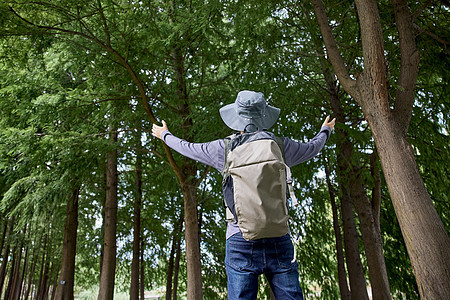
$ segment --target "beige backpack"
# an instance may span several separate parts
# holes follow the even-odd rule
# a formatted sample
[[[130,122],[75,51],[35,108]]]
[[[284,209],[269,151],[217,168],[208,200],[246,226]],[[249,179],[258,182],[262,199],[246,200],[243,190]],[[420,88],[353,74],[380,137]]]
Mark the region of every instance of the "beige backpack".
[[[262,238],[279,237],[289,233],[288,223],[289,219],[287,200],[289,194],[295,205],[297,201],[293,192],[290,168],[285,164],[284,153],[284,141],[268,131],[258,131],[258,132],[238,134],[225,139],[225,164],[222,172],[223,180],[224,202],[226,209],[228,221],[237,222],[243,236],[247,240],[254,240]]]

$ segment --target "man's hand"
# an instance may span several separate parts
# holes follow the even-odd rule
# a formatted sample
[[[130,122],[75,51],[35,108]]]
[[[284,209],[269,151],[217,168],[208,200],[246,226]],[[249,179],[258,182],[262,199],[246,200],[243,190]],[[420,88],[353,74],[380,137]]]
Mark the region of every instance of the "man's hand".
[[[330,116],[327,116],[322,126],[326,126],[330,127],[330,128],[332,131],[335,125],[336,118],[332,119],[334,120],[328,121],[330,120]]]
[[[168,130],[167,126],[164,120],[162,120],[162,122],[163,126],[159,126],[155,124],[153,124],[152,129],[152,135],[160,139],[161,139],[161,135],[164,131]]]

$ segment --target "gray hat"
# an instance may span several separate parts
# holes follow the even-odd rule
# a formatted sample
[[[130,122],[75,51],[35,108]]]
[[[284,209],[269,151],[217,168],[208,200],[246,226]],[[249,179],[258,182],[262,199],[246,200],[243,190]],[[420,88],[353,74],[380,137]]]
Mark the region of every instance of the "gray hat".
[[[219,111],[222,119],[227,126],[234,130],[241,131],[246,131],[266,130],[273,126],[277,119],[280,113],[280,109],[269,105],[266,102],[263,93],[244,90],[238,93],[235,103],[230,104],[223,107]],[[252,125],[253,130],[249,130],[248,125]]]

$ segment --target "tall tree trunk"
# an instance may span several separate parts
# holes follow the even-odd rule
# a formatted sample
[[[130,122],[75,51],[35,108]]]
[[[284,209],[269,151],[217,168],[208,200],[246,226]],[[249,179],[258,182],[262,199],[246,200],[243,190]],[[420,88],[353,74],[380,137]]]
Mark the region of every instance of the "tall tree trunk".
[[[381,23],[376,1],[372,0],[355,0],[360,23],[364,62],[364,69],[355,81],[351,78],[341,57],[329,25],[321,0],[313,0],[315,11],[330,60],[340,81],[347,92],[352,95],[361,107],[372,131],[393,204],[405,242],[422,299],[450,299],[450,240],[423,182],[416,163],[413,150],[406,137],[414,102],[414,93],[418,70],[419,54],[416,48],[411,14],[405,0],[393,0],[396,23],[400,38],[399,43],[401,58],[400,73],[393,110],[391,106],[388,90]]]
[[[10,299],[18,300],[20,297],[22,279],[21,276],[21,264],[23,253],[23,249],[25,236],[27,228],[26,224],[24,230],[23,234],[18,251],[18,256],[15,267],[14,266],[14,271],[15,272],[11,273],[12,278],[12,290],[10,294]]]
[[[40,247],[42,239],[41,237],[38,237],[39,241],[34,244],[38,246],[36,247],[34,247],[33,252],[34,252],[32,262],[31,262],[29,274],[27,288],[24,294],[24,299],[27,300],[30,294],[31,289],[33,285],[32,283],[33,279],[34,271],[37,264],[38,256],[39,258]]]
[[[184,201],[185,225],[186,258],[187,264],[188,300],[193,300],[202,299],[203,297],[201,274],[200,245],[199,247],[199,235],[197,207],[197,187],[185,182],[182,186],[182,190]]]
[[[53,277],[53,281],[51,293],[51,299],[54,300],[56,299],[56,291],[58,284],[59,274],[57,270],[58,270],[62,269],[60,267],[58,268],[54,268],[55,270],[55,275]]]
[[[172,298],[173,300],[177,300],[178,290],[178,282],[180,265],[181,255],[181,237],[180,237],[177,242],[176,253],[174,268],[173,291]]]
[[[75,268],[76,246],[78,223],[78,207],[79,191],[80,187],[76,187],[68,198],[66,209],[66,218],[64,232],[64,236],[62,254],[62,259],[60,275],[55,295],[57,299],[66,300],[74,299],[74,282]]]
[[[361,175],[362,170],[358,162],[352,159],[354,146],[344,130],[338,129],[340,147],[342,156],[340,160],[342,174],[345,169],[345,178],[349,180],[341,180],[349,190],[352,202],[358,214],[367,260],[369,271],[369,278],[371,283],[373,299],[378,300],[386,300],[391,299],[388,277],[384,258],[382,241],[379,224],[379,219],[380,201],[372,202],[368,199],[366,191],[364,187]],[[327,64],[322,63],[324,77],[325,79],[332,109],[339,123],[344,124],[347,120],[342,109],[339,98],[337,81],[335,80],[335,76],[329,68],[324,66]]]
[[[172,244],[171,251],[169,259],[169,264],[167,273],[166,288],[166,300],[176,299],[176,291],[178,282],[177,277],[178,277],[179,263],[179,255],[181,240],[181,236],[183,225],[183,214],[180,214],[179,220],[174,229],[173,234]]]
[[[35,294],[35,300],[40,299],[39,297],[41,293],[40,292],[42,286],[42,282],[44,277],[44,267],[47,254],[48,240],[48,235],[46,232],[44,239],[44,244],[42,253],[42,257],[40,267],[39,278],[38,283],[36,287]]]
[[[176,249],[176,242],[177,240],[176,233],[177,235],[176,228],[173,232],[171,250],[169,258],[168,268],[166,278],[166,294],[165,299],[167,300],[171,300],[172,292],[172,291],[174,264]]]
[[[12,257],[11,267],[9,271],[10,274],[7,286],[5,293],[5,299],[13,299],[13,295],[12,295],[14,287],[14,277],[17,265],[17,245],[13,247],[12,254],[13,252]]]
[[[181,214],[179,222],[178,235],[178,236],[175,253],[175,259],[173,281],[173,293],[172,298],[173,300],[177,300],[178,282],[180,264],[181,256],[181,240],[183,228],[183,217]]]
[[[42,300],[48,299],[47,298],[48,291],[49,277],[50,268],[49,255],[49,250],[47,247],[47,252],[45,256],[46,258],[45,262],[42,263],[44,263],[44,267],[42,270],[41,276],[42,276],[39,282],[39,284],[37,294],[37,299]]]
[[[1,219],[2,217],[2,223],[3,227],[1,239],[0,244],[0,253],[3,253],[3,249],[4,243],[6,239],[6,235],[8,227],[8,219],[3,216],[0,216]]]
[[[116,258],[116,243],[117,221],[118,198],[117,194],[118,188],[117,152],[116,149],[108,153],[107,158],[107,173],[106,180],[107,184],[106,191],[106,196],[104,209],[105,213],[103,255],[98,300],[108,300],[113,299],[115,280]],[[113,143],[117,143],[117,132],[115,128],[111,128],[111,139]]]
[[[358,237],[358,231],[357,233],[354,217],[354,213],[353,208],[349,194],[346,188],[340,183],[342,192],[343,194],[341,200],[341,208],[343,227],[344,245],[346,262],[348,273],[352,300],[356,300],[363,299],[368,300],[368,297],[364,272],[360,256]]]
[[[138,149],[136,153],[135,180],[135,192],[133,210],[133,253],[131,273],[130,300],[139,300],[139,269],[140,254],[141,232],[141,212],[142,190],[142,171],[141,167],[142,163],[141,154]],[[138,135],[139,147],[140,145],[140,131]]]
[[[20,297],[23,295],[24,295],[25,290],[25,286],[26,282],[25,283],[26,277],[26,272],[28,267],[29,257],[29,248],[27,245],[25,252],[24,260],[24,264],[21,276],[21,281],[19,289],[20,289],[19,299],[24,299]]]
[[[140,298],[141,300],[145,298],[145,274],[144,255],[144,250],[145,240],[142,236],[141,238],[141,242],[140,261]]]
[[[361,174],[361,170],[353,168],[349,176],[355,180],[351,180],[351,196],[360,221],[360,227],[363,239],[369,273],[369,279],[371,283],[372,293],[374,300],[385,300],[392,298],[390,291],[389,284],[383,251],[383,246],[378,224],[379,223],[374,214],[371,201],[368,198],[362,182]]]
[[[333,227],[335,235],[336,243],[336,253],[338,266],[338,278],[341,300],[351,300],[351,293],[348,286],[343,248],[341,231],[339,223],[339,219],[337,207],[335,199],[336,197],[336,193],[330,179],[330,172],[327,166],[325,166],[326,178],[328,188],[329,192],[332,209],[333,221]]]
[[[422,299],[450,299],[450,250],[450,243],[445,229],[439,217],[427,192],[417,168],[412,147],[400,133],[396,131],[395,126],[388,119],[373,121],[372,127],[377,128],[378,132],[384,132],[383,136],[376,135],[375,140],[394,207],[402,232]]]
[[[361,262],[358,241],[358,235],[355,224],[350,191],[350,177],[349,172],[351,168],[352,145],[343,130],[338,128],[337,131],[339,137],[337,146],[338,150],[337,170],[338,176],[338,181],[342,192],[341,207],[344,235],[344,239],[345,253],[348,269],[351,292],[350,293],[351,299],[368,299],[367,291],[363,267]],[[322,70],[326,85],[331,106],[334,114],[338,123],[344,124],[346,119],[341,107],[338,90],[339,86],[327,64],[326,59],[321,59]]]
[[[12,234],[14,226],[15,217],[13,216],[10,221],[9,223],[8,236],[8,240],[5,247],[2,261],[2,265],[0,269],[0,297],[1,297],[5,280],[6,278],[6,272],[9,259],[10,255],[10,243],[12,239]]]

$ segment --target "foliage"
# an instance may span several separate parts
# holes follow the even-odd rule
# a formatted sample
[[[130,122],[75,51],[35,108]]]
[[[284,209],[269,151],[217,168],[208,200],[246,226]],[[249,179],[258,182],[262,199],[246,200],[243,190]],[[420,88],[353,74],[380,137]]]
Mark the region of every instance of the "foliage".
[[[1,1],[0,8],[0,214],[2,227],[15,216],[14,244],[24,236],[26,245],[42,256],[45,236],[49,236],[50,262],[56,266],[60,263],[67,198],[75,186],[80,186],[76,267],[76,286],[88,289],[98,284],[102,243],[102,209],[105,196],[105,155],[114,148],[119,150],[119,189],[117,275],[116,288],[126,291],[129,287],[132,246],[133,210],[136,156],[142,154],[143,182],[142,215],[146,290],[165,286],[174,227],[183,211],[183,201],[176,176],[169,167],[160,142],[151,137],[148,107],[158,120],[166,120],[172,133],[191,141],[204,142],[224,137],[231,132],[220,121],[218,108],[233,101],[238,90],[249,89],[263,91],[270,103],[282,109],[278,124],[273,129],[276,134],[306,141],[314,136],[331,108],[326,100],[320,38],[310,4],[297,1],[66,1],[57,2]],[[448,171],[445,167],[448,160],[448,52],[439,41],[421,33],[417,38],[422,55],[416,98],[409,134],[423,178],[447,230],[449,226]],[[297,255],[302,287],[309,298],[334,299],[338,297],[337,273],[331,210],[320,157],[293,168],[297,195],[301,201],[301,208],[291,212],[295,225],[293,231],[302,233]],[[198,203],[201,225],[202,267],[205,299],[225,298],[226,278],[224,268],[225,223],[223,217],[220,173],[210,170],[198,189]],[[381,224],[386,262],[392,293],[415,298],[416,290],[406,252],[384,182]],[[356,63],[350,67],[356,77],[362,66],[357,18],[352,1],[326,1],[335,34],[344,48],[343,55]],[[347,123],[336,126],[347,133],[356,146],[355,159],[368,166],[367,153],[374,149],[372,138],[354,100],[344,95]],[[397,38],[389,5],[383,0],[380,6],[385,35],[388,63],[394,71],[400,62],[396,49]],[[425,9],[418,20],[424,29],[434,21],[442,25],[447,7],[433,4]],[[336,136],[331,136],[322,154],[334,165]],[[181,260],[179,293],[186,291],[186,269],[184,255]],[[119,143],[113,144],[108,139],[112,120],[119,132]],[[174,57],[177,50],[184,59],[181,79]],[[369,188],[373,183],[365,170],[364,181]],[[446,36],[441,26],[437,25],[435,35]],[[183,156],[173,153],[176,163],[184,162]],[[207,169],[198,163],[198,178]],[[397,74],[393,72],[390,82],[394,87]],[[186,88],[182,98],[179,93],[183,83]],[[262,283],[261,294],[267,293],[267,287]],[[420,9],[419,3],[413,3],[412,9]]]

